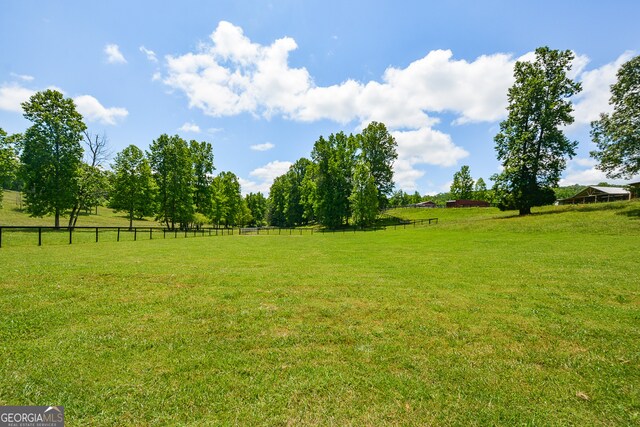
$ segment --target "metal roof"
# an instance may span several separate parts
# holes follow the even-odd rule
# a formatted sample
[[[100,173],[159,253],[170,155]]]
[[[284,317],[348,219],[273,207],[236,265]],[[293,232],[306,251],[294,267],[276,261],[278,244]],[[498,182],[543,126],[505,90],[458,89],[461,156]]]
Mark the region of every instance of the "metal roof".
[[[590,186],[587,188],[591,188],[604,193],[609,194],[629,194],[629,191],[625,190],[624,188],[618,187],[612,187],[594,186]]]

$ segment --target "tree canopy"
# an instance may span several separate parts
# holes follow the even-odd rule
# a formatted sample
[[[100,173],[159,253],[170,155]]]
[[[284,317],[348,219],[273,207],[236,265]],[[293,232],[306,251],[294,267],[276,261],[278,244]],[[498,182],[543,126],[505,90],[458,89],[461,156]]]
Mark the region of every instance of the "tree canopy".
[[[562,172],[566,166],[566,157],[574,157],[577,142],[569,140],[563,133],[563,127],[573,123],[571,97],[581,90],[581,85],[567,76],[574,56],[571,51],[550,50],[547,46],[536,49],[534,62],[518,61],[515,65],[515,83],[508,91],[508,117],[500,125],[500,131],[495,137],[497,156],[503,167],[503,172],[493,177],[499,208],[504,209],[518,209],[521,215],[531,213],[531,207],[552,203],[555,199],[552,187],[556,186]]]
[[[451,197],[458,200],[468,200],[473,198],[474,182],[473,178],[471,177],[470,170],[469,166],[463,165],[459,171],[455,173],[453,177],[453,181],[450,188]]]
[[[609,103],[613,108],[613,112],[609,114],[601,114],[600,119],[591,123],[592,128],[591,135],[598,149],[591,152],[592,157],[599,161],[597,168],[606,172],[608,178],[630,178],[640,172],[640,55],[622,65],[617,74],[617,82],[611,86],[611,95]]]
[[[73,208],[76,201],[77,190],[83,151],[80,143],[86,128],[81,115],[76,110],[73,100],[65,97],[59,92],[54,90],[48,90],[34,94],[27,102],[22,104],[25,118],[34,124],[25,131],[21,159],[21,174],[25,183],[25,195],[27,210],[32,216],[42,216],[54,213],[56,227],[60,226],[59,217],[65,210]]]

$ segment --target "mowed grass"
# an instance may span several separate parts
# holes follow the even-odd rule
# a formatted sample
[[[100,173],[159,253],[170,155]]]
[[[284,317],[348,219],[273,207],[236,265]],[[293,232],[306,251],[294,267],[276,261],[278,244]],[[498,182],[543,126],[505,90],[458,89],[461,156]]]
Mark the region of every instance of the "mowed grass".
[[[440,217],[439,225],[385,231],[295,236],[232,236],[0,249],[0,405],[65,405],[67,425],[638,425],[640,421],[640,281],[638,275],[638,239],[640,235],[640,202],[594,206],[545,208],[524,219],[494,210],[404,210],[405,217]]]

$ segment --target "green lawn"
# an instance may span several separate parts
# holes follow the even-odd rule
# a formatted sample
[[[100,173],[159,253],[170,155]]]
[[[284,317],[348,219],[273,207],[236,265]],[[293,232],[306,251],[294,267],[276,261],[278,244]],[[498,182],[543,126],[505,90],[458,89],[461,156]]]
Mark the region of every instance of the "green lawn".
[[[233,236],[74,245],[8,247],[0,249],[0,404],[65,405],[67,425],[508,425],[640,425],[640,280],[638,276],[638,239],[640,235],[640,202],[590,206],[549,207],[523,219],[491,209],[401,210],[408,218],[440,217],[439,225],[384,231],[321,235]]]

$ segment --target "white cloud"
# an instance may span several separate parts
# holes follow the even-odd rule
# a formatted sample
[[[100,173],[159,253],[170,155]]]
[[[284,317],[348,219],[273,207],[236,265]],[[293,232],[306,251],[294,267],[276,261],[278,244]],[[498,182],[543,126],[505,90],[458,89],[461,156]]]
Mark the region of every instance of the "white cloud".
[[[583,91],[575,97],[574,113],[575,121],[574,126],[587,125],[592,121],[597,120],[601,113],[607,113],[611,112],[611,106],[609,105],[610,91],[610,86],[616,82],[617,78],[616,74],[621,65],[633,57],[633,52],[625,52],[613,62],[604,65],[598,68],[580,73],[578,77],[582,84]]]
[[[88,95],[82,95],[74,98],[77,109],[83,116],[83,117],[89,121],[95,121],[109,125],[115,125],[119,119],[123,119],[128,116],[128,112],[125,108],[119,107],[115,107],[105,108],[95,97]]]
[[[261,167],[255,169],[248,174],[256,180],[249,180],[241,178],[239,180],[241,185],[242,193],[247,195],[250,191],[254,193],[259,191],[263,193],[268,193],[271,186],[275,178],[284,174],[285,174],[292,165],[292,163],[287,161],[273,161]]]
[[[120,51],[118,44],[107,44],[104,49],[104,53],[107,55],[107,63],[127,63],[127,61],[123,55]]]
[[[212,33],[209,41],[202,43],[196,51],[167,57],[166,72],[162,79],[164,84],[185,94],[191,106],[213,117],[231,116],[246,113],[267,118],[278,116],[291,120],[310,122],[322,120],[331,120],[342,124],[355,123],[361,128],[372,120],[384,122],[397,139],[399,158],[395,167],[398,186],[412,189],[423,174],[416,166],[425,165],[452,166],[469,154],[456,144],[449,136],[432,128],[439,123],[438,113],[452,114],[456,125],[475,122],[496,122],[506,117],[507,91],[514,81],[513,68],[516,60],[535,60],[534,52],[529,52],[517,57],[511,54],[499,53],[483,55],[472,60],[457,59],[450,50],[435,50],[412,62],[406,68],[388,67],[379,79],[365,82],[350,79],[328,86],[318,86],[306,68],[289,66],[289,55],[297,49],[296,41],[287,36],[264,45],[252,42],[238,26],[222,21]],[[587,56],[576,54],[570,75],[583,82],[584,91],[576,99],[576,125],[588,123],[607,107],[609,86],[615,78],[615,71],[631,53],[626,53],[613,63],[593,70],[585,71],[589,61]]]
[[[23,87],[17,84],[4,84],[0,86],[0,110],[22,113],[22,108],[21,103],[28,101],[31,96],[35,94],[35,91]]]
[[[198,133],[202,132],[201,131],[200,127],[196,124],[195,123],[185,122],[178,130],[185,132]]]
[[[255,151],[267,151],[275,147],[275,145],[269,142],[268,142],[261,144],[251,145],[251,147],[250,148]]]
[[[568,166],[563,178],[560,180],[559,185],[564,186],[577,184],[584,185],[595,185],[601,182],[606,182],[612,184],[616,184],[623,185],[629,182],[637,181],[640,177],[635,177],[630,180],[618,179],[613,179],[607,178],[606,173],[597,169],[596,170],[597,161],[590,158],[574,158],[568,162]]]
[[[23,74],[19,74],[12,72],[11,71],[10,76],[26,82],[29,82],[34,80],[34,77],[30,75]]]
[[[158,62],[158,60],[155,52],[149,49],[148,49],[144,46],[140,46],[139,48],[140,52],[144,53],[149,61],[156,62]]]

